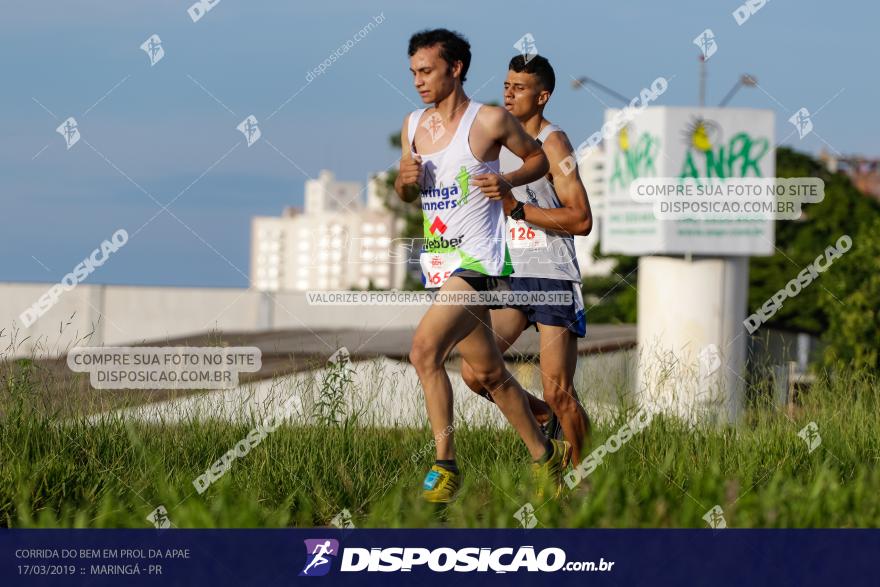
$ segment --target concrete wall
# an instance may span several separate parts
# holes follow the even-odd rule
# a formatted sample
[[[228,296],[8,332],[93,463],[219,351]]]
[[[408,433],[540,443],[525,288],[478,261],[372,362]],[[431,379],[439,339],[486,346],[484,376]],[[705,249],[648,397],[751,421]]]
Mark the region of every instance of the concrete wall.
[[[127,419],[169,423],[212,420],[245,421],[260,420],[270,413],[278,417],[290,417],[296,424],[315,424],[315,407],[326,381],[327,368],[296,373],[281,377],[243,384],[234,389],[223,390],[118,410],[116,414]],[[408,363],[382,357],[351,364],[350,374],[352,382],[343,389],[345,398],[340,406],[343,414],[358,417],[358,423],[363,426],[397,427],[423,427],[427,421],[423,393],[415,369]],[[635,353],[631,351],[580,357],[574,382],[582,402],[594,424],[616,416],[621,406],[632,406],[626,373],[630,373]],[[453,390],[455,421],[472,426],[506,427],[506,422],[497,406],[479,397],[466,387],[458,371],[450,364],[449,375]],[[543,394],[539,377],[529,377],[526,371],[534,371],[536,366],[508,363],[520,382],[540,398]],[[610,377],[610,370],[616,371],[616,377]]]
[[[309,306],[305,292],[267,294],[248,289],[82,285],[61,294],[56,304],[28,328],[24,328],[19,316],[53,285],[46,283],[0,283],[0,354],[18,357],[35,355],[39,357],[60,356],[74,345],[121,345],[202,333],[212,330],[228,332],[255,331],[278,329],[379,329],[390,325],[415,327],[425,310],[425,306]]]

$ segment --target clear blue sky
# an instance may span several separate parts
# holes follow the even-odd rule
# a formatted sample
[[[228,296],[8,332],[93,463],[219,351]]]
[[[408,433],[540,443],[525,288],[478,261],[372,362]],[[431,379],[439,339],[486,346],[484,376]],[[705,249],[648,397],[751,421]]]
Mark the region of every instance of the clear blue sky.
[[[188,1],[120,2],[103,1],[19,3],[3,0],[0,22],[0,176],[2,281],[57,281],[117,229],[141,232],[86,281],[90,283],[247,286],[250,217],[279,214],[285,205],[302,205],[303,181],[327,167],[342,179],[364,181],[369,172],[386,168],[397,159],[387,140],[419,98],[412,89],[406,53],[408,35],[421,28],[445,26],[468,36],[474,55],[466,89],[480,101],[498,100],[514,42],[528,32],[555,67],[559,84],[546,115],[565,128],[576,145],[600,127],[604,105],[587,91],[570,89],[571,77],[590,76],[632,97],[661,74],[671,81],[659,104],[694,105],[698,95],[698,50],[691,41],[706,28],[713,29],[719,49],[708,62],[708,105],[716,105],[741,73],[754,74],[763,89],[742,90],[730,105],[775,109],[779,140],[794,130],[786,119],[802,106],[814,113],[815,132],[801,141],[794,135],[784,143],[816,154],[826,143],[839,152],[879,155],[877,3],[772,0],[739,27],[731,14],[740,2],[462,2],[284,2],[221,0],[196,23],[187,14]],[[380,13],[385,19],[326,71],[306,86],[306,74]],[[70,115],[77,119],[83,140],[68,151],[55,128]],[[259,120],[263,138],[248,149],[236,127],[250,113]],[[162,39],[165,57],[152,68],[140,45],[154,32]],[[189,190],[145,226],[160,208],[144,191],[165,205],[191,184]]]

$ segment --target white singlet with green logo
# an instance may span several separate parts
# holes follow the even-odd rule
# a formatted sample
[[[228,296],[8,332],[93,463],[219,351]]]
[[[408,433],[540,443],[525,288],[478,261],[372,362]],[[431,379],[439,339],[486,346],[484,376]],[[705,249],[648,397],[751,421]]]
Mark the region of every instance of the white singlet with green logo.
[[[431,124],[430,117],[422,122],[422,116],[427,109],[421,109],[411,113],[408,124],[408,139],[412,153],[421,156],[422,174],[419,179],[425,243],[420,258],[425,286],[429,288],[440,287],[456,269],[473,270],[489,276],[510,275],[513,270],[505,243],[503,206],[499,200],[489,200],[478,187],[471,185],[471,178],[484,173],[499,173],[499,160],[482,162],[474,156],[469,146],[469,133],[481,104],[471,100],[450,143],[440,151],[424,154],[416,152],[414,140],[417,124]],[[429,128],[430,133],[443,131]]]

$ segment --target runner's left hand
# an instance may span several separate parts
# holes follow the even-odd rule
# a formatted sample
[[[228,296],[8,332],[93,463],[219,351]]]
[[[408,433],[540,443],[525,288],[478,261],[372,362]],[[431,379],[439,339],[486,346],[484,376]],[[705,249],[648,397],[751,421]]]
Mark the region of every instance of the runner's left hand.
[[[484,195],[490,199],[497,200],[503,198],[505,195],[510,194],[510,185],[501,174],[481,174],[474,177],[472,181],[473,185],[480,188]]]

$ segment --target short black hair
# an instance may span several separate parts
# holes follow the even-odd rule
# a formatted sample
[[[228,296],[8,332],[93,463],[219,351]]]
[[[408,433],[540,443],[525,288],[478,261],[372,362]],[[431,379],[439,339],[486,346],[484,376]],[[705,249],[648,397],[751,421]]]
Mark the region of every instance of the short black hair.
[[[451,69],[455,61],[462,61],[460,81],[465,82],[471,59],[470,43],[460,34],[443,28],[424,30],[416,33],[409,39],[408,54],[411,58],[419,49],[441,44],[441,56]]]
[[[511,59],[509,65],[509,70],[519,73],[527,73],[536,75],[543,88],[552,94],[555,87],[555,73],[551,65],[547,59],[540,55],[531,55],[527,62],[524,55],[520,54]]]

